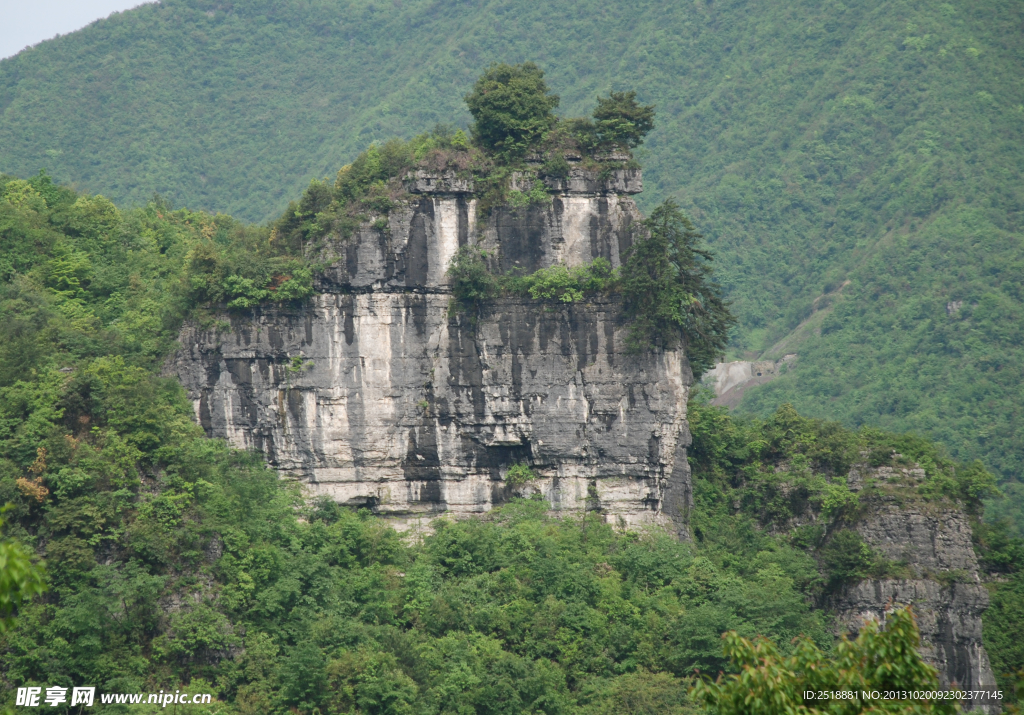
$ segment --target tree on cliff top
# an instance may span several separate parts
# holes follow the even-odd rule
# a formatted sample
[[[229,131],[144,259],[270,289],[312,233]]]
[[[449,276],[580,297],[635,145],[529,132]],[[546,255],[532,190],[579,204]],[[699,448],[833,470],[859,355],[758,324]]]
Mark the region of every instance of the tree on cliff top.
[[[635,91],[623,92],[611,91],[608,97],[597,97],[597,107],[593,113],[597,135],[603,143],[622,146],[632,149],[641,145],[646,135],[654,128],[655,105],[642,105],[637,102]]]
[[[544,72],[533,62],[514,65],[499,63],[491,65],[477,81],[465,101],[475,121],[472,130],[474,138],[486,149],[506,157],[511,157],[523,154],[529,145],[542,136],[557,120],[552,111],[559,103],[559,96],[550,93],[544,79]]]

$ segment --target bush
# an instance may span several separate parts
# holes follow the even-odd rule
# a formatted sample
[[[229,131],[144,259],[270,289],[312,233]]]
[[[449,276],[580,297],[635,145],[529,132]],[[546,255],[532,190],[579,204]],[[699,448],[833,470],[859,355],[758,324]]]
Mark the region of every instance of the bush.
[[[538,205],[550,204],[551,198],[543,182],[539,180],[534,180],[529,190],[524,192],[516,189],[508,191],[506,198],[507,204],[514,208],[523,208],[531,204]]]
[[[281,690],[280,695],[284,703],[306,711],[315,709],[325,697],[327,692],[327,665],[321,649],[312,643],[306,641],[296,645],[281,664],[280,673]]]
[[[477,307],[482,302],[491,298],[496,294],[498,286],[496,279],[490,272],[486,262],[487,254],[482,250],[475,247],[463,246],[456,252],[447,271],[447,275],[451,285],[453,300],[453,308],[462,308]]]
[[[531,274],[495,276],[488,269],[486,252],[474,247],[461,247],[454,257],[447,273],[452,286],[453,306],[456,310],[477,307],[482,302],[502,294],[563,303],[575,303],[584,300],[586,295],[613,289],[617,286],[618,276],[607,259],[599,258],[587,265],[570,268],[560,264],[539,270]]]
[[[277,287],[275,298],[279,302],[304,300],[312,295],[314,291],[312,272],[309,268],[297,268]]]
[[[608,289],[614,285],[617,276],[608,259],[598,258],[591,263],[584,266],[569,268],[561,264],[539,270],[528,276],[507,282],[507,287],[511,292],[528,293],[531,298],[542,300],[556,300],[563,303],[573,303],[582,301],[585,295]]]
[[[588,118],[570,118],[563,121],[563,124],[567,133],[572,137],[584,153],[589,153],[598,148],[600,141],[596,127],[593,121]]]
[[[853,584],[867,578],[871,571],[871,565],[874,560],[874,554],[858,533],[845,529],[832,537],[821,551],[821,561],[828,576],[828,589],[835,591],[849,584]]]
[[[571,168],[569,163],[562,154],[556,152],[543,166],[541,170],[541,175],[564,180],[570,176]]]
[[[564,265],[556,265],[548,268],[539,270],[530,277],[529,293],[532,298],[549,300],[556,299],[564,303],[577,302],[583,300],[583,292],[579,289],[577,277]]]
[[[848,585],[856,583],[867,578],[884,578],[894,571],[892,564],[876,554],[857,532],[850,530],[841,530],[833,535],[821,550],[821,563],[826,574],[828,590],[835,592]]]
[[[533,471],[527,464],[522,463],[518,463],[513,465],[508,469],[505,480],[507,485],[512,489],[516,489],[523,486],[537,477]]]
[[[45,592],[47,587],[46,571],[43,565],[34,561],[32,552],[16,539],[2,539],[0,543],[0,634],[10,627],[20,605]],[[9,504],[0,510],[0,515],[13,505]],[[0,517],[0,527],[4,520]]]
[[[845,516],[859,504],[858,496],[850,490],[845,483],[837,482],[831,482],[826,485],[823,492],[821,502],[821,511],[824,518],[830,521],[834,521]]]
[[[983,500],[997,497],[1001,495],[996,485],[996,477],[986,469],[980,460],[976,460],[955,470],[955,476],[960,498],[971,513],[979,513],[982,507]]]
[[[1024,566],[1024,540],[1014,535],[1011,529],[1013,525],[1003,518],[990,523],[975,520],[972,524],[972,537],[979,560],[986,570],[993,572],[1013,573]]]
[[[843,640],[831,654],[824,653],[805,637],[799,640],[791,655],[785,656],[768,640],[751,641],[732,631],[723,635],[724,649],[736,674],[720,674],[716,681],[699,680],[691,693],[720,715],[776,715],[830,713],[853,715],[860,712],[955,713],[960,706],[953,700],[873,700],[856,697],[841,701],[841,708],[833,701],[803,700],[807,691],[847,691],[857,694],[874,691],[940,691],[938,672],[923,660],[918,650],[921,638],[911,609],[903,609],[888,616],[883,629],[874,622],[866,623],[854,642]]]

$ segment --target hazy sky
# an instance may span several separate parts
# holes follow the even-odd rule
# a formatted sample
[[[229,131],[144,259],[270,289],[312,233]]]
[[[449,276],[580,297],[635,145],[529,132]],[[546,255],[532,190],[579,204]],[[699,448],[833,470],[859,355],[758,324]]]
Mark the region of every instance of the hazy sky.
[[[106,17],[115,11],[123,10],[144,4],[145,0],[0,0],[0,59],[16,54],[26,47],[51,38],[58,34],[66,34],[85,26],[98,19]]]

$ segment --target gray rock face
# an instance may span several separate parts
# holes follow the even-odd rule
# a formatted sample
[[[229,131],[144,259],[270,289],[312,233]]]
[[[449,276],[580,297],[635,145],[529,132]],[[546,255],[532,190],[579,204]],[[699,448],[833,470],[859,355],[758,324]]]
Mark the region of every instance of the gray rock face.
[[[630,194],[640,191],[640,172],[620,170],[604,181],[592,172],[573,170],[568,179],[547,181],[550,200],[517,208],[505,205],[493,207],[484,222],[479,214],[480,204],[471,181],[451,175],[431,175],[418,171],[405,182],[413,198],[388,214],[385,228],[366,223],[346,240],[331,240],[318,257],[333,264],[321,277],[321,288],[326,292],[387,289],[447,293],[446,270],[459,247],[472,243],[489,252],[493,259],[493,268],[502,272],[517,270],[529,273],[558,263],[577,267],[602,256],[616,266],[620,265],[623,252],[632,244],[633,224],[642,218]],[[515,176],[511,185],[527,189],[533,180]]]
[[[860,522],[857,530],[865,541],[888,559],[906,564],[920,578],[954,572],[962,579],[978,582],[978,565],[971,538],[971,528],[963,512],[957,509],[938,509],[930,514],[914,509],[904,509],[894,503],[878,503],[875,509]]]
[[[848,588],[835,603],[840,626],[854,635],[867,618],[884,622],[887,613],[898,607],[910,605],[917,616],[922,640],[921,652],[928,661],[938,669],[942,686],[969,690],[995,690],[997,686],[982,641],[982,615],[989,605],[988,593],[980,582],[978,562],[973,547],[969,522],[961,510],[951,505],[944,507],[934,503],[906,500],[884,491],[871,498],[869,507],[855,528],[867,544],[888,559],[904,563],[915,578],[907,579],[867,580]],[[923,469],[883,467],[874,469],[854,467],[847,480],[852,490],[860,490],[868,480],[904,487],[913,487],[925,477]],[[999,713],[1000,705],[995,700],[964,702],[965,708]]]
[[[444,512],[463,514],[483,512],[512,496],[504,477],[513,464],[528,464],[537,477],[518,489],[523,493],[540,492],[558,509],[597,509],[610,521],[630,526],[665,525],[686,538],[686,515],[690,502],[686,401],[692,375],[681,351],[639,356],[625,354],[619,303],[610,297],[560,308],[522,299],[499,300],[473,316],[450,316],[445,270],[458,248],[469,241],[490,249],[498,268],[530,271],[560,263],[579,266],[601,255],[616,265],[633,238],[631,224],[641,216],[622,188],[639,187],[639,175],[614,176],[603,182],[576,172],[575,183],[554,192],[550,202],[520,208],[498,207],[481,223],[471,185],[453,176],[416,175],[408,179],[414,198],[389,215],[387,229],[364,226],[346,241],[332,241],[323,254],[336,262],[321,279],[321,291],[309,305],[293,308],[266,307],[245,316],[224,315],[229,331],[186,326],[180,337],[181,348],[169,367],[190,393],[198,419],[208,434],[264,453],[272,467],[306,481],[309,491],[352,505],[364,505],[409,527]]]
[[[867,618],[884,622],[886,613],[900,606],[911,605],[916,615],[921,635],[921,652],[924,658],[938,669],[942,686],[968,690],[996,690],[997,686],[982,641],[982,615],[989,605],[988,592],[979,584],[954,583],[946,586],[932,580],[868,580],[851,587],[844,595],[839,608],[839,619],[853,635]],[[965,708],[995,713],[1000,711],[1000,703],[994,700],[964,702]]]

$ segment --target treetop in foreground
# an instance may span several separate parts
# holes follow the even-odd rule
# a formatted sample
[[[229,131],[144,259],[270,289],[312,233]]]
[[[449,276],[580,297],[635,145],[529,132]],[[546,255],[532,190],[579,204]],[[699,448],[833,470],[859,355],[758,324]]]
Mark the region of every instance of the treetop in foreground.
[[[905,715],[953,714],[959,710],[956,700],[942,698],[937,671],[923,660],[918,650],[920,638],[914,615],[908,607],[891,613],[882,628],[874,621],[867,621],[854,641],[843,638],[836,646],[833,654],[827,655],[809,639],[800,637],[789,655],[783,655],[771,641],[763,638],[750,640],[730,631],[723,635],[725,653],[738,673],[720,674],[715,681],[699,680],[691,692],[719,715],[857,715],[861,713],[899,713]]]

